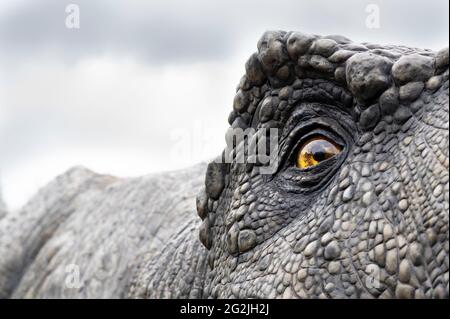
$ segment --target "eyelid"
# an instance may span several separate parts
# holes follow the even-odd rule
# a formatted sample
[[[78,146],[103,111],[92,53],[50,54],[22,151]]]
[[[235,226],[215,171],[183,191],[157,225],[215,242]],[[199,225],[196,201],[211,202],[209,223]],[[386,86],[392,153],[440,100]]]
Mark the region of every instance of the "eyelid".
[[[284,125],[279,141],[277,167],[275,172],[271,176],[267,176],[268,180],[285,170],[290,166],[298,171],[298,168],[293,167],[295,152],[300,143],[304,142],[306,138],[314,134],[318,134],[323,135],[342,147],[341,156],[337,156],[340,158],[346,157],[357,134],[357,130],[354,126],[353,118],[336,110],[333,106],[327,105],[320,105],[321,108],[331,113],[326,115],[324,112],[319,112],[308,104],[300,105],[293,111],[291,115]]]
[[[294,111],[293,114],[286,123],[279,141],[278,156],[279,159],[277,168],[275,173],[269,176],[263,176],[267,182],[272,180],[280,189],[297,194],[310,194],[323,187],[329,182],[339,169],[346,159],[351,150],[355,140],[360,135],[354,124],[353,118],[340,112],[332,112],[326,115],[323,112],[319,113],[314,110],[308,109],[308,105],[303,106],[299,104],[298,108],[303,108],[298,111]],[[300,169],[296,165],[296,152],[299,148],[301,144],[305,143],[306,139],[313,135],[322,135],[333,141],[342,148],[340,153],[322,162],[318,165]],[[327,111],[334,109],[327,105],[320,105],[324,110]]]
[[[286,163],[293,164],[294,162],[295,151],[298,149],[299,145],[309,137],[316,134],[319,135],[323,135],[332,140],[337,144],[342,147],[342,154],[346,149],[346,144],[342,138],[338,137],[339,135],[333,132],[328,128],[332,124],[326,119],[311,119],[311,120],[301,123],[292,130],[290,132],[285,138],[280,140],[280,146],[278,152],[278,167],[272,176],[277,175],[282,169],[286,167]],[[307,171],[312,168],[307,168],[301,171]],[[270,175],[265,178],[271,179]],[[333,119],[328,119],[330,121]]]

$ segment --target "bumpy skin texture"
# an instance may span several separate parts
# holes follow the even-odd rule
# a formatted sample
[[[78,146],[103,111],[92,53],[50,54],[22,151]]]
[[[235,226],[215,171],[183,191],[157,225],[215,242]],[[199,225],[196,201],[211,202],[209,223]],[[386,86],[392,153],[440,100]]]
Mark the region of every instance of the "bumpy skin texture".
[[[200,195],[199,211],[203,221],[199,236],[208,250],[209,269],[205,279],[204,296],[216,298],[373,298],[448,298],[449,294],[449,150],[448,49],[436,52],[396,46],[358,45],[341,36],[322,37],[294,32],[265,32],[258,44],[258,52],[251,56],[246,65],[246,72],[239,85],[229,121],[232,128],[280,128],[279,164],[275,174],[263,177],[253,164],[210,164],[207,172],[205,193]],[[307,172],[298,170],[288,155],[304,134],[319,128],[332,134],[344,143],[344,150],[336,159]]]
[[[186,223],[195,222],[194,233],[198,225],[193,213],[195,209],[195,195],[202,184],[205,165],[200,164],[189,169],[167,173],[156,174],[135,178],[120,178],[96,174],[84,168],[74,168],[57,178],[43,189],[19,212],[10,212],[0,222],[0,298],[124,298],[127,294],[129,283],[144,257],[155,256],[166,247],[167,242],[175,234],[185,234]]]
[[[258,51],[246,62],[246,72],[239,85],[229,121],[232,128],[279,128],[279,161],[274,174],[261,174],[262,163],[209,163],[203,189],[197,197],[198,218],[191,211],[203,168],[130,180],[118,180],[80,170],[68,172],[46,188],[17,215],[10,213],[0,221],[0,297],[116,297],[151,298],[448,298],[449,206],[449,50],[437,52],[404,47],[354,43],[341,36],[322,37],[294,32],[266,32],[258,43]],[[305,172],[296,168],[292,155],[303,139],[312,133],[321,133],[343,145],[343,152]],[[74,290],[65,286],[67,264],[80,265],[83,287]],[[221,157],[242,148],[230,144]],[[231,129],[225,138],[230,141]]]

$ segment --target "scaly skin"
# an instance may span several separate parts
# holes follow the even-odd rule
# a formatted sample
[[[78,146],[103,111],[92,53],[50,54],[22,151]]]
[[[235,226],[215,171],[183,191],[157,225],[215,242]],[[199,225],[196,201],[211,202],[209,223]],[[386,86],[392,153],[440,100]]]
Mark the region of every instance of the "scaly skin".
[[[265,33],[258,44],[258,51],[246,63],[246,74],[241,81],[229,120],[232,128],[252,128],[274,127],[281,130],[278,172],[269,177],[259,174],[254,165],[213,163],[209,165],[206,180],[206,195],[199,205],[203,223],[199,236],[207,248],[210,267],[204,286],[204,295],[222,298],[238,297],[303,298],[449,298],[449,253],[449,150],[448,49],[437,52],[392,46],[356,45],[342,37],[323,37],[275,31]],[[288,157],[294,143],[304,134],[319,126],[343,139],[344,150],[337,160],[307,173],[300,171]],[[301,132],[291,137],[295,129]]]
[[[246,62],[246,72],[239,85],[229,121],[231,128],[227,134],[228,148],[221,157],[232,151],[233,129],[279,128],[279,161],[275,175],[262,175],[255,164],[222,163],[213,162],[208,166],[204,189],[198,197],[198,212],[203,222],[200,228],[200,239],[207,249],[208,269],[196,276],[204,276],[202,297],[223,298],[448,298],[449,206],[449,121],[448,48],[437,53],[429,51],[396,46],[358,45],[341,36],[324,37],[277,31],[265,33],[258,44],[258,51]],[[307,172],[297,169],[291,155],[301,137],[319,128],[342,142],[344,149],[334,160],[326,162]],[[154,263],[145,270],[153,270],[153,278],[147,277],[146,289],[134,295],[142,297],[181,296],[176,292],[181,280],[162,280],[161,263]]]
[[[234,129],[258,129],[251,141],[263,128],[277,128],[279,132],[278,162],[274,174],[262,174],[264,164],[258,161],[223,163],[213,162],[208,165],[204,187],[197,198],[198,217],[189,213],[201,168],[140,179],[122,180],[99,176],[83,170],[75,170],[59,178],[26,206],[17,217],[10,213],[0,221],[0,297],[63,297],[209,298],[448,298],[449,206],[449,50],[436,52],[397,46],[355,44],[341,36],[322,37],[294,32],[266,32],[258,43],[258,51],[246,62],[246,73],[240,82],[229,119],[231,127],[226,136],[228,146],[220,158],[228,158],[231,153],[241,154],[243,144],[233,145]],[[308,135],[319,132],[342,145],[342,153],[310,169],[300,170],[295,165],[295,149]],[[65,286],[67,263],[80,266],[82,285],[78,290]],[[189,186],[180,184],[188,178]]]

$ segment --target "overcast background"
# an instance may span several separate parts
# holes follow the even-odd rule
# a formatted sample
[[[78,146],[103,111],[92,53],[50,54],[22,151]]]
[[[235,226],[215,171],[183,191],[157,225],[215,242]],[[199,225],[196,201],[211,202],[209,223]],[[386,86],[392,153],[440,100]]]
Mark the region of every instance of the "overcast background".
[[[255,50],[258,37],[267,29],[297,30],[320,34],[343,34],[355,41],[402,44],[438,50],[448,45],[448,0],[406,1],[379,1],[347,0],[313,1],[253,0],[202,1],[72,0],[0,0],[0,187],[10,208],[16,209],[22,205],[41,187],[56,176],[74,165],[82,165],[99,172],[123,176],[133,176],[185,167],[218,154],[224,146],[224,134],[236,86],[243,73],[245,60]],[[80,29],[69,29],[65,27],[66,7],[71,2],[80,7]],[[377,4],[380,9],[380,29],[366,28],[368,4]]]

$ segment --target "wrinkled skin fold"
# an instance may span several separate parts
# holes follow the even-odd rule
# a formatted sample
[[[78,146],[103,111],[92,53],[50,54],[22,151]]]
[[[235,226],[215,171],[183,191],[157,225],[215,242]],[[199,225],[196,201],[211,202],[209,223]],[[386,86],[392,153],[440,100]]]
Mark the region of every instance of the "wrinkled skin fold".
[[[226,136],[227,146],[220,159],[243,149],[233,143],[233,130],[276,128],[279,132],[276,170],[271,174],[261,174],[262,163],[248,161],[213,161],[207,166],[204,183],[197,183],[198,178],[190,175],[192,187],[204,184],[196,197],[197,216],[183,214],[177,223],[177,209],[169,210],[166,218],[178,227],[167,224],[148,235],[143,226],[136,232],[133,223],[110,225],[142,237],[125,253],[119,249],[114,252],[125,264],[109,280],[120,280],[120,285],[100,284],[103,297],[158,298],[449,298],[449,292],[449,57],[448,48],[437,52],[400,46],[385,46],[374,44],[357,44],[342,36],[320,36],[295,32],[271,31],[264,34],[258,43],[258,50],[246,63],[246,72],[239,84],[229,119],[230,128]],[[65,277],[53,275],[60,265],[47,266],[41,259],[51,254],[46,246],[58,239],[46,238],[42,244],[25,257],[0,261],[0,296],[31,297],[58,296],[68,291],[58,288]],[[334,157],[307,170],[298,169],[295,164],[295,153],[300,143],[314,134],[322,135],[342,146],[342,151]],[[0,254],[13,254],[9,232],[14,232],[14,222],[5,217],[0,222]],[[90,269],[97,264],[87,260],[82,253],[96,250],[84,241],[74,262]],[[86,288],[73,292],[72,297],[96,297],[99,293],[87,279]],[[15,262],[24,266],[14,273],[15,281],[5,279]],[[64,242],[61,238],[69,226],[59,226],[59,243]],[[82,228],[83,221],[77,221],[70,229]],[[182,197],[194,204],[194,195]],[[43,278],[37,287],[31,278]],[[115,211],[106,209],[103,218]],[[170,191],[165,193],[169,201],[173,196]],[[105,203],[108,197],[102,195],[100,202]],[[129,238],[121,236],[122,245]],[[138,209],[146,215],[145,206]],[[118,240],[111,236],[112,246]],[[87,229],[95,229],[91,222]],[[40,275],[47,270],[51,275]]]

